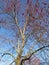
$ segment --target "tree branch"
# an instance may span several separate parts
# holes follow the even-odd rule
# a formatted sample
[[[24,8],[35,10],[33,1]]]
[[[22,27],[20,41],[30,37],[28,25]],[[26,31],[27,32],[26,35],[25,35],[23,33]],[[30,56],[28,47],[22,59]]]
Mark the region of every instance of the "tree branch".
[[[30,55],[28,58],[26,56],[24,60],[23,58],[20,65],[22,65],[24,61],[29,60],[33,54],[34,54],[43,49],[47,47],[49,47],[49,45],[45,46],[44,46],[36,50],[32,53]]]
[[[0,60],[4,57],[3,56],[8,55],[9,55],[13,58],[15,59],[15,57],[10,53],[3,53],[3,55],[2,56]]]
[[[11,65],[16,61],[12,61],[14,62],[10,63],[10,65]]]

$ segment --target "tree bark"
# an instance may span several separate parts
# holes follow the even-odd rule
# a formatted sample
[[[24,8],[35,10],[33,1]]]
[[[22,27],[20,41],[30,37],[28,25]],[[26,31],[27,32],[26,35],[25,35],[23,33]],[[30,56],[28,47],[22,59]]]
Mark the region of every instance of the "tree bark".
[[[21,58],[18,56],[15,61],[15,65],[20,65],[21,61]]]
[[[21,59],[22,51],[24,50],[20,49],[20,52],[15,60],[15,65],[20,65],[21,63]]]

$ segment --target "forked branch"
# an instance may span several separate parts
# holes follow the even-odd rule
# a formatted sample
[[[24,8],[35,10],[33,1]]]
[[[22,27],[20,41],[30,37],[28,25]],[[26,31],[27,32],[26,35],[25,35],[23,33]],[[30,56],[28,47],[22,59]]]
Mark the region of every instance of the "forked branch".
[[[45,46],[44,46],[38,49],[31,53],[29,57],[26,56],[24,59],[23,58],[20,65],[24,64],[22,63],[25,62],[25,61],[30,59],[32,55],[43,49],[47,47],[49,47],[49,45]]]

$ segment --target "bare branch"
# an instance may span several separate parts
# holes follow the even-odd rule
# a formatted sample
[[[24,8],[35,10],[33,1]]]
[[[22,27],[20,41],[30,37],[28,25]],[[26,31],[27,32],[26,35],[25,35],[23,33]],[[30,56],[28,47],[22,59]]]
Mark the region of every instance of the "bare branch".
[[[3,53],[3,56],[2,54],[0,61],[5,55],[9,55],[14,59],[16,58],[12,55],[14,54],[8,53]]]
[[[16,17],[17,15],[16,6],[16,2],[14,5],[14,19],[15,23],[17,26],[21,35],[22,35],[22,31],[19,25],[18,26],[18,21]]]
[[[26,18],[26,24],[25,22],[24,26],[23,35],[25,33],[28,21],[28,15]]]
[[[14,62],[10,63],[10,65],[11,65],[16,61],[12,61]]]
[[[27,59],[27,55],[24,60],[23,58],[20,65],[22,65],[24,61],[29,60],[33,54],[34,54],[43,49],[47,47],[49,47],[49,45],[45,46],[44,46],[36,50],[32,53],[31,53],[29,57]]]

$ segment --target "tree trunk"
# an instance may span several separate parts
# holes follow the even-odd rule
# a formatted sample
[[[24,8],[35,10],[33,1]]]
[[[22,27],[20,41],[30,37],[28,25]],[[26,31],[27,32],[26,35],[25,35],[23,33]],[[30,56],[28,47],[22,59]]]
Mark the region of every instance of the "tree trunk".
[[[20,65],[20,61],[16,62],[15,61],[15,65]]]
[[[20,65],[21,62],[21,58],[19,57],[17,57],[15,61],[15,65]]]
[[[20,52],[15,60],[15,65],[20,65],[21,61],[22,49],[20,49]]]

